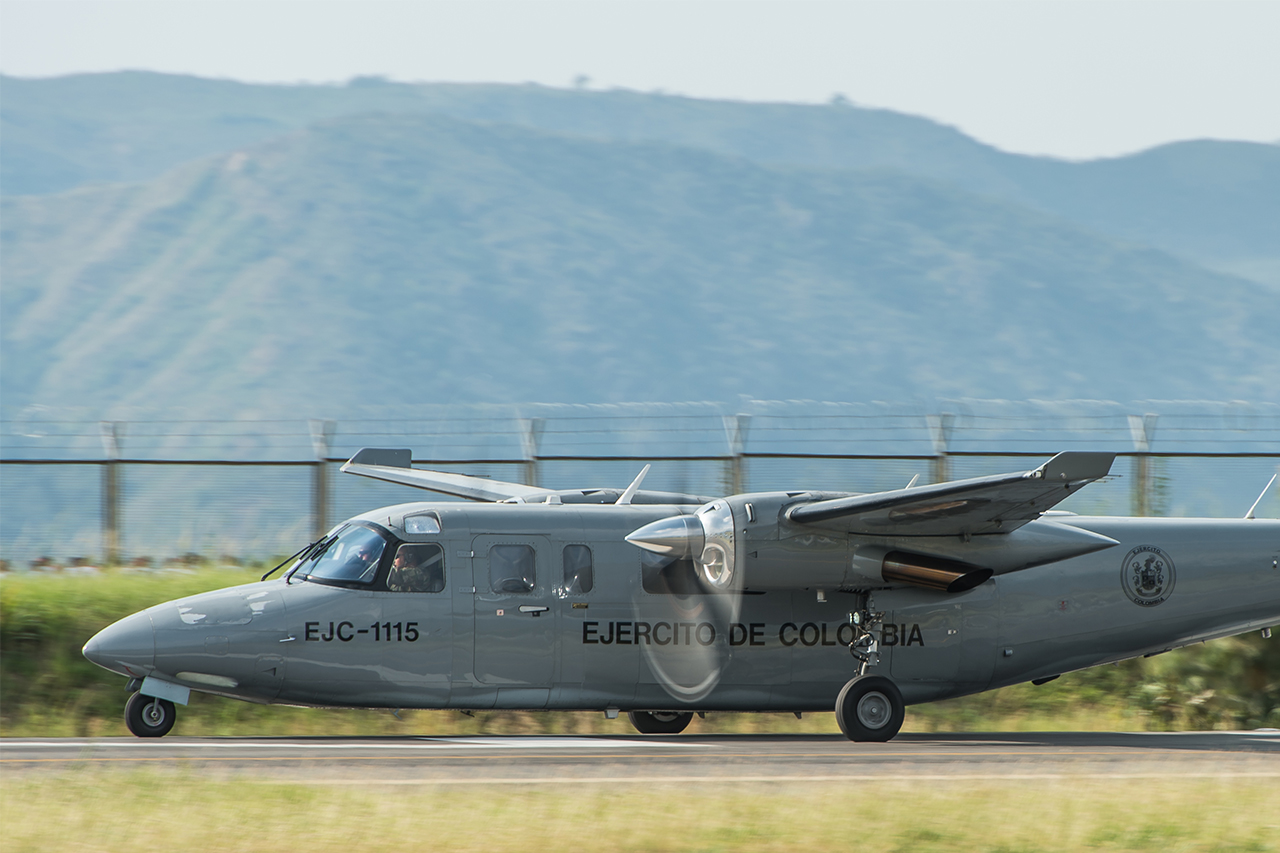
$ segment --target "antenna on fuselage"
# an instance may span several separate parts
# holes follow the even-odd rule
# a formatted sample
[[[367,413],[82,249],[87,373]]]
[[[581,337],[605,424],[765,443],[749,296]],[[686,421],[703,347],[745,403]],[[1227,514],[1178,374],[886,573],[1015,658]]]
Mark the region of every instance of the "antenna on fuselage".
[[[1261,502],[1267,492],[1280,474],[1278,473],[1273,475],[1256,500],[1244,517],[1246,519],[1255,519],[1254,513],[1257,507]]]
[[[637,476],[621,495],[615,503],[615,505],[630,505],[634,496],[638,490],[642,482],[650,469],[651,465],[647,463]]]

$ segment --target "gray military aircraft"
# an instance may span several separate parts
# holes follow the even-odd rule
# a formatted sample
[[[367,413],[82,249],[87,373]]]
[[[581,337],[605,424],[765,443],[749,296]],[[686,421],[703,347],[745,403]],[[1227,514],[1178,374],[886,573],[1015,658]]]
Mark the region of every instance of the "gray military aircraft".
[[[282,577],[160,604],[104,628],[82,650],[89,661],[130,678],[125,718],[134,735],[164,736],[192,690],[261,703],[379,708],[598,710],[614,717],[624,710],[640,733],[679,734],[694,714],[712,711],[834,711],[842,731],[852,740],[885,741],[898,734],[906,706],[1028,681],[1041,685],[1061,674],[1280,623],[1280,520],[1239,520],[1086,517],[1052,510],[1053,505],[1109,472],[1114,454],[1062,452],[1034,470],[870,494],[788,491],[709,497],[639,490],[646,469],[625,489],[551,490],[411,467],[410,451],[366,448],[342,467],[346,472],[479,501],[399,504],[355,516],[300,551]]]

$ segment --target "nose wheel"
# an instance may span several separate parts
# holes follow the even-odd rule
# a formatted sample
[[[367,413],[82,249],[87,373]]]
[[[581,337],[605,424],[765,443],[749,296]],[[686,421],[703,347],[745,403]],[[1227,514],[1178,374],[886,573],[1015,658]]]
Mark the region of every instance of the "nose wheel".
[[[145,696],[140,693],[133,693],[126,704],[125,711],[126,724],[131,733],[139,737],[162,737],[171,730],[176,720],[176,710],[173,702],[155,697]]]
[[[882,742],[890,740],[899,732],[905,718],[905,705],[900,691],[889,678],[878,675],[861,675],[849,681],[840,692],[835,705],[836,719],[841,730],[850,740],[864,742]]]

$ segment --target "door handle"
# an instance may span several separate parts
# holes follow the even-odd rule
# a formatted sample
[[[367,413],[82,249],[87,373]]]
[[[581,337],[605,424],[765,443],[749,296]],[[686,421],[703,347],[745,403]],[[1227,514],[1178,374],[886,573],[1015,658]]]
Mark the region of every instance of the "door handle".
[[[538,605],[521,605],[519,608],[519,612],[524,613],[529,613],[536,617],[540,616],[541,613],[550,609],[546,606]]]

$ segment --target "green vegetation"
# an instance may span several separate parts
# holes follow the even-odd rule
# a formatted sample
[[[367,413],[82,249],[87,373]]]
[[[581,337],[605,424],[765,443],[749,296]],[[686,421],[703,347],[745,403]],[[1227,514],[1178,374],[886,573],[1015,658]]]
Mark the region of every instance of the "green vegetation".
[[[1160,730],[1249,728],[1280,725],[1280,645],[1252,635],[1224,640],[1152,658],[1071,674],[1042,687],[1023,685],[909,709],[905,731]],[[204,567],[189,573],[134,573],[118,569],[94,576],[52,575],[5,575],[0,582],[0,733],[7,736],[123,736],[123,679],[86,662],[79,649],[90,636],[117,619],[155,603],[255,579],[264,570]],[[626,719],[609,721],[594,713],[481,712],[472,717],[444,711],[404,711],[398,718],[385,711],[308,709],[262,706],[193,693],[191,705],[180,714],[176,735],[579,733],[630,733]],[[690,732],[835,732],[832,715],[814,714],[797,721],[788,714],[713,714],[695,722]]]
[[[213,840],[224,851],[392,849],[428,842],[432,849],[459,851],[591,850],[598,851],[775,851],[856,849],[867,852],[1070,851],[1074,850],[1263,853],[1280,849],[1280,800],[1272,780],[1120,779],[1066,777],[1058,780],[914,781],[909,777],[879,777],[872,797],[862,786],[836,782],[740,783],[730,779],[692,791],[688,784],[621,783],[543,786],[434,785],[386,786],[374,782],[319,784],[237,778],[213,781],[193,772],[77,771],[7,775],[0,788],[5,814],[5,849],[12,853],[56,849],[91,851],[184,848],[194,839]]]

